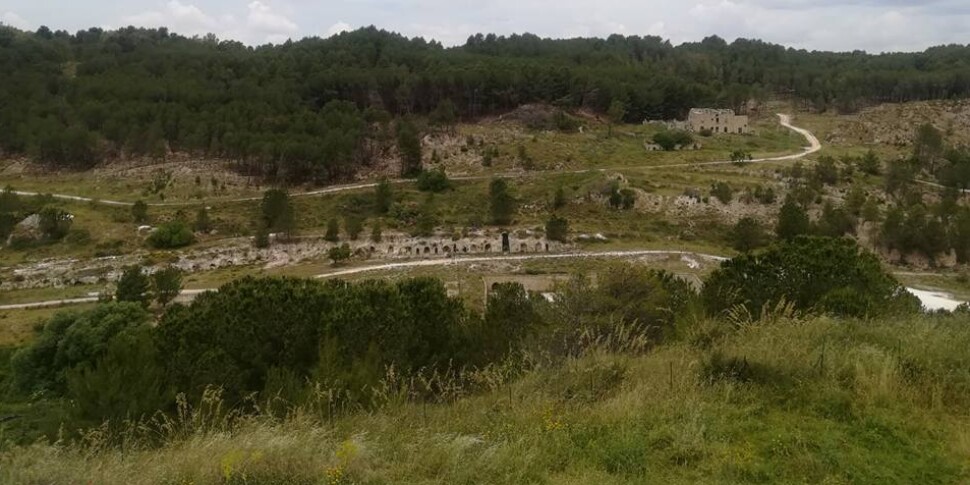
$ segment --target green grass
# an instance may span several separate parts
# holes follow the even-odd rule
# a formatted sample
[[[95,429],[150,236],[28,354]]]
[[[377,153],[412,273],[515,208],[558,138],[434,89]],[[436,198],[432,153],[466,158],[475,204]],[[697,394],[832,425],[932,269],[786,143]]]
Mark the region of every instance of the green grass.
[[[624,125],[614,127],[614,135],[610,137],[606,126],[601,124],[588,125],[583,133],[564,133],[549,131],[522,131],[499,125],[462,125],[459,130],[461,136],[471,135],[491,142],[500,152],[491,169],[476,170],[483,173],[521,168],[523,164],[518,158],[519,146],[524,147],[535,168],[541,170],[560,169],[619,168],[641,166],[655,166],[682,163],[728,160],[732,151],[740,149],[750,152],[757,158],[792,153],[804,146],[804,138],[778,125],[774,116],[756,120],[753,124],[755,134],[749,135],[730,134],[707,137],[695,136],[695,142],[702,148],[675,152],[647,151],[643,144],[652,144],[652,136],[661,130],[654,125]]]
[[[5,310],[0,311],[0,348],[10,346],[21,345],[29,341],[34,337],[35,331],[39,327],[57,312],[65,311],[65,308],[41,308],[37,309]],[[67,310],[74,311],[82,311],[93,306],[93,304],[72,305]]]
[[[0,455],[0,481],[7,483],[90,483],[113,484],[231,483],[264,484],[303,483],[474,483],[495,484],[550,483],[961,483],[970,479],[970,368],[966,351],[970,338],[967,320],[917,317],[901,321],[871,322],[838,321],[825,318],[787,319],[732,330],[724,324],[703,324],[685,330],[684,339],[639,356],[591,349],[585,356],[543,364],[508,383],[495,372],[481,372],[483,390],[427,404],[409,402],[406,392],[390,396],[373,411],[341,414],[335,417],[308,409],[281,420],[259,415],[228,426],[204,420],[204,413],[191,413],[161,433],[162,446],[144,448],[137,439],[120,448],[106,445],[104,434],[90,433],[86,442],[7,447]]]

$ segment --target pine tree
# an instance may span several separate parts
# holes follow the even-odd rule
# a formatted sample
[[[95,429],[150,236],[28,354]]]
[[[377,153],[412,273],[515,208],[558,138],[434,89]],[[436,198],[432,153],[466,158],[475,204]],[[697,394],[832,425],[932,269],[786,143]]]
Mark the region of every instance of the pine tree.
[[[326,241],[333,242],[338,242],[340,238],[339,235],[339,221],[335,218],[331,218],[328,222],[326,232],[324,238]]]
[[[805,210],[799,205],[791,200],[787,200],[780,209],[776,231],[777,236],[782,240],[789,241],[800,235],[810,234],[811,230],[811,224],[808,216]]]
[[[136,265],[125,269],[117,283],[116,298],[119,301],[135,302],[147,307],[149,303],[150,280],[144,273],[141,267]]]
[[[175,299],[181,293],[183,276],[182,272],[178,267],[170,266],[152,273],[151,279],[153,288],[154,298],[159,305],[163,307]]]
[[[510,225],[516,208],[516,202],[510,191],[507,181],[501,178],[496,178],[490,183],[489,192],[489,204],[492,224],[497,225]]]

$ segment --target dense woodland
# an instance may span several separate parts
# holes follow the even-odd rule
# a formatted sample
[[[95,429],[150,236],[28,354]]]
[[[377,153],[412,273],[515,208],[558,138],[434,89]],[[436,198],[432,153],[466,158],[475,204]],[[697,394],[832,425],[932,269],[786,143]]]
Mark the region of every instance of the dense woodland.
[[[852,110],[869,103],[965,97],[970,93],[970,46],[937,47],[922,53],[884,54],[807,52],[747,39],[728,43],[716,37],[674,47],[659,37],[613,36],[606,39],[549,40],[526,34],[507,37],[475,35],[462,46],[447,48],[435,43],[368,28],[326,39],[313,38],[255,48],[213,37],[185,38],[161,29],[85,30],[72,34],[43,27],[32,33],[0,25],[0,150],[9,155],[28,155],[56,165],[83,169],[102,161],[127,156],[162,156],[173,151],[236,160],[242,168],[290,181],[330,182],[347,179],[378,150],[409,146],[400,139],[416,130],[397,121],[415,115],[439,125],[503,111],[531,102],[552,103],[564,109],[584,108],[606,114],[617,101],[623,104],[626,121],[683,117],[689,108],[700,105],[743,109],[746,100],[784,96],[820,109]]]

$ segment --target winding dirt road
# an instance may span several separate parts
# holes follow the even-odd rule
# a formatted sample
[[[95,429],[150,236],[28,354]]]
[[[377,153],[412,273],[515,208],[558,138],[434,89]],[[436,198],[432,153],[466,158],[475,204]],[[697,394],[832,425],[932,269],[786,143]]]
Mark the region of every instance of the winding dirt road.
[[[744,163],[763,163],[801,159],[818,151],[823,147],[818,139],[809,130],[791,125],[791,116],[786,114],[778,114],[780,125],[802,135],[810,145],[799,152],[794,154],[775,157],[755,159]],[[732,161],[713,161],[706,162],[682,163],[641,167],[633,167],[629,166],[561,171],[556,172],[578,174],[635,168],[642,169],[656,169],[722,165],[736,163]],[[374,188],[377,182],[368,182],[355,184],[337,185],[306,192],[292,193],[290,197],[311,197]],[[118,201],[105,199],[98,199],[66,194],[50,194],[52,198],[78,202],[91,202],[111,206],[132,206],[133,202]],[[455,176],[451,180],[481,180],[499,177],[519,178],[542,175],[543,171],[523,172],[501,173],[477,176]],[[181,201],[175,202],[148,203],[149,206],[162,207],[180,207],[197,205],[200,201]],[[260,200],[261,196],[231,199],[213,199],[212,203],[241,202]],[[35,196],[40,194],[36,192],[14,190],[13,193],[25,196]],[[414,182],[407,179],[393,179],[391,183],[400,184]]]
[[[644,256],[681,256],[685,258],[695,258],[717,263],[725,261],[727,257],[689,251],[675,250],[628,250],[626,251],[590,251],[556,254],[533,254],[494,256],[444,258],[424,260],[416,260],[358,267],[332,271],[316,275],[314,278],[321,279],[398,269],[457,265],[488,262],[594,258],[630,258]],[[946,293],[907,288],[912,294],[918,297],[928,310],[944,310],[951,311],[964,302],[956,300]],[[58,307],[77,304],[94,303],[98,301],[97,297],[67,299],[4,305],[0,305],[0,311],[7,310],[32,309]],[[195,296],[215,289],[194,289],[181,291],[177,301],[184,302],[191,301]]]

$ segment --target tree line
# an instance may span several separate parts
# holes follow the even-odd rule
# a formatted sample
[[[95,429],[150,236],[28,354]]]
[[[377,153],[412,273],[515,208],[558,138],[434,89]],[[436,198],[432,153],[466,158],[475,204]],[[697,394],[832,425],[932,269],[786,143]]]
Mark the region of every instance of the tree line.
[[[0,89],[0,149],[9,154],[26,154],[60,166],[82,168],[119,157],[188,153],[234,160],[242,170],[291,181],[329,182],[348,179],[377,154],[397,153],[406,161],[403,173],[413,170],[415,132],[409,117],[419,116],[439,125],[512,109],[525,103],[544,102],[566,109],[587,108],[604,114],[613,122],[680,118],[694,105],[743,109],[747,100],[788,95],[814,108],[852,110],[869,103],[964,97],[970,92],[970,68],[964,61],[970,47],[944,46],[917,53],[884,54],[809,52],[742,38],[730,44],[716,37],[676,46],[658,37],[620,36],[562,40],[542,39],[530,34],[506,36],[474,35],[462,46],[447,48],[420,38],[410,38],[371,27],[325,39],[316,38],[256,47],[208,36],[190,39],[161,29],[82,30],[72,34],[43,27],[31,33],[0,25],[0,70],[6,74]]]

